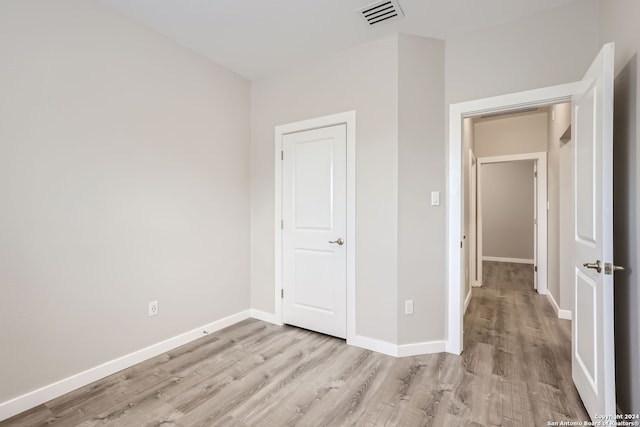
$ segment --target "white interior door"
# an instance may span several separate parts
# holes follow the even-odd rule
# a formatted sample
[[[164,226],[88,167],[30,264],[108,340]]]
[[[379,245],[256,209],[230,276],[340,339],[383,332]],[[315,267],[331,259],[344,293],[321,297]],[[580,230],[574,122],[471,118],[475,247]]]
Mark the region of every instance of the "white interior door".
[[[283,137],[282,211],[283,215],[282,233],[283,253],[283,322],[346,339],[346,287],[347,275],[346,248],[349,243],[346,239],[346,124],[288,134]]]
[[[597,415],[616,415],[615,384],[613,278],[611,269],[604,268],[613,263],[612,212],[612,149],[613,71],[614,47],[612,43],[604,46],[581,82],[580,89],[573,99],[574,167],[575,202],[574,263],[574,282],[575,300],[572,327],[572,377],[587,410],[594,421]]]

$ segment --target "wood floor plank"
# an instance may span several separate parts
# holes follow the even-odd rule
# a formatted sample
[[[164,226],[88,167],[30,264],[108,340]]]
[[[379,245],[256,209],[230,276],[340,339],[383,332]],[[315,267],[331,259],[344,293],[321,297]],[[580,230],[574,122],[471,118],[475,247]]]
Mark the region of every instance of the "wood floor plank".
[[[247,320],[183,346],[46,403],[0,423],[0,427],[66,426],[168,426],[183,427],[206,426],[260,427],[303,426],[544,426],[549,421],[585,421],[588,417],[571,379],[571,326],[569,321],[557,319],[547,299],[533,290],[533,272],[530,265],[485,262],[483,288],[474,288],[464,325],[464,353],[459,356],[444,353],[403,358],[395,358],[347,345],[339,339],[288,326],[277,326],[254,320]]]

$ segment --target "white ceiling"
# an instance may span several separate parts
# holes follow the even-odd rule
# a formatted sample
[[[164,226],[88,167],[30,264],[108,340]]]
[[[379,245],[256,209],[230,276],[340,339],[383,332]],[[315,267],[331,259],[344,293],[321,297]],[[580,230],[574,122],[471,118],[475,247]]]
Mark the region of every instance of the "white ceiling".
[[[288,68],[343,49],[396,32],[400,32],[444,39],[511,21],[518,18],[558,7],[576,0],[398,0],[405,13],[404,18],[369,27],[355,10],[370,3],[370,0],[116,0],[99,0],[105,4],[216,62],[250,79],[263,77],[282,69]]]

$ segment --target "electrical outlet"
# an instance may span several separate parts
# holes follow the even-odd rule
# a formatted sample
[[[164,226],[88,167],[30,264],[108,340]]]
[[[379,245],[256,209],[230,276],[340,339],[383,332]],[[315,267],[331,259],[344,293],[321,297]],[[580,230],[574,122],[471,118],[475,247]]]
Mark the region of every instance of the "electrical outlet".
[[[407,315],[411,315],[414,313],[414,309],[413,300],[406,300],[405,303],[405,314]]]
[[[159,311],[159,307],[157,299],[153,301],[150,301],[148,307],[148,316],[153,316],[157,315]]]

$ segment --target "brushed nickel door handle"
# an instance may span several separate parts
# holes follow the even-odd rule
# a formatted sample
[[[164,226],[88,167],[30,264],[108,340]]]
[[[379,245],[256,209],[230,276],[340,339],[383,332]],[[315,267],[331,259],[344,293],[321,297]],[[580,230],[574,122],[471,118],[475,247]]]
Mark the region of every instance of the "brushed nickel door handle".
[[[594,269],[599,273],[601,273],[602,269],[601,262],[602,261],[598,260],[594,263],[584,263],[583,266],[587,268]]]
[[[342,238],[338,238],[337,240],[333,241],[329,241],[329,243],[334,244],[339,244],[337,245],[342,246],[344,243],[344,239]]]

